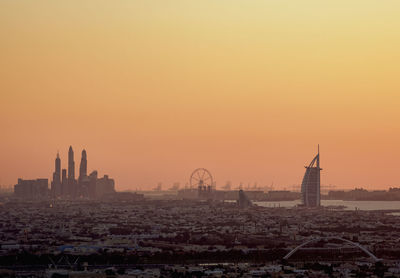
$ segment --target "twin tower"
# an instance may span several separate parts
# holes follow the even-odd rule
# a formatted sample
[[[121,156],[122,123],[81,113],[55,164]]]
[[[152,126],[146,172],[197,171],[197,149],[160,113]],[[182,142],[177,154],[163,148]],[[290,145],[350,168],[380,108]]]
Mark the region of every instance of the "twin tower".
[[[77,199],[82,198],[89,198],[93,199],[98,198],[107,193],[111,193],[115,192],[114,179],[109,179],[107,175],[99,179],[97,176],[97,171],[93,171],[88,177],[87,172],[87,155],[85,150],[83,150],[79,169],[79,176],[77,180],[75,177],[75,168],[74,153],[71,145],[68,152],[68,177],[66,168],[61,170],[61,160],[58,153],[55,162],[55,171],[53,174],[53,180],[51,184],[51,193],[53,198]]]

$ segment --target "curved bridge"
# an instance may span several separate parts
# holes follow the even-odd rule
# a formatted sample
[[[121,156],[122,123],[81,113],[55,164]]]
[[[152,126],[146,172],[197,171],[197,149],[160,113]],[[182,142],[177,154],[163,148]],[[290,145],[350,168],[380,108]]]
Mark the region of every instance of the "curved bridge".
[[[296,252],[303,247],[311,243],[316,242],[323,239],[334,239],[347,243],[356,247],[363,251],[366,254],[375,262],[380,261],[380,259],[378,258],[367,249],[359,244],[346,239],[341,238],[337,237],[323,237],[319,238],[315,238],[307,241],[296,247],[287,254],[283,259],[288,259]]]

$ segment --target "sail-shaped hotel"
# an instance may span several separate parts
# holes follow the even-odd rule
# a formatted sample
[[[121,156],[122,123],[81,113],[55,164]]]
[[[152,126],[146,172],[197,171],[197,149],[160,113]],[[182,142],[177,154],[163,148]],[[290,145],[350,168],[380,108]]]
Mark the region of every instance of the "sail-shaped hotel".
[[[308,166],[305,166],[306,169],[301,186],[302,200],[303,205],[309,207],[316,207],[320,206],[320,171],[322,170],[320,167],[320,162],[319,145],[317,154]]]

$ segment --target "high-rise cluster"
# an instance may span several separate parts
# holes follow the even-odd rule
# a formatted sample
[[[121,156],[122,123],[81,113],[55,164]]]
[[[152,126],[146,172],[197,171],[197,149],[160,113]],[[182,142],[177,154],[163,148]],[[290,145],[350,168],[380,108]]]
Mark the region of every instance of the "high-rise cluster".
[[[78,179],[75,179],[75,170],[74,153],[71,145],[68,154],[68,175],[66,169],[61,169],[61,160],[58,153],[55,162],[55,171],[53,174],[53,180],[51,184],[51,194],[53,198],[66,198],[70,199],[83,198],[89,198],[93,199],[101,197],[105,194],[115,192],[114,179],[109,179],[107,175],[99,179],[98,176],[97,171],[93,171],[90,175],[87,175],[87,155],[86,150],[83,150],[79,169],[79,175]]]

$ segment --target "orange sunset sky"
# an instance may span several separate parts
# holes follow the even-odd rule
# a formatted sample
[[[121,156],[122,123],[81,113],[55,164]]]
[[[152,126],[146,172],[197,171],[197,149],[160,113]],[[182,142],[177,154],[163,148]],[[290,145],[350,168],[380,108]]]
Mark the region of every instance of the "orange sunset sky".
[[[400,185],[400,1],[339,0],[335,1],[306,0],[302,1],[235,0],[167,1],[24,1],[2,0],[0,7],[0,184],[15,184],[18,178],[51,178],[56,154],[59,149],[63,168],[67,168],[67,152],[70,144],[74,147],[77,174],[82,147],[88,151],[88,171],[97,169],[100,175],[108,174],[115,179],[117,190],[154,188],[158,182],[163,182],[165,189],[175,182],[186,183],[194,168],[205,167],[213,173],[218,186],[222,186],[229,180],[233,185],[253,183],[291,189],[291,185],[301,183],[305,165],[311,161],[320,143],[321,147],[322,184],[332,184],[342,187],[386,188]]]

